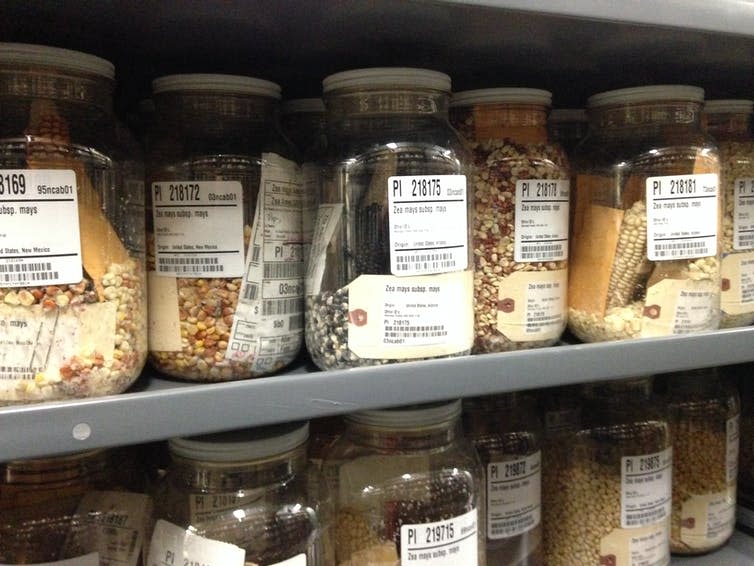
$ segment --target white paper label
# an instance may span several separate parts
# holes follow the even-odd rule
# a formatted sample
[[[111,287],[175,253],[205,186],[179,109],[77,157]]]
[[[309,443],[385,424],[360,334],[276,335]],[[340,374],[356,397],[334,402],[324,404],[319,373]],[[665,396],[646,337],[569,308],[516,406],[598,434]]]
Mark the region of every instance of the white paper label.
[[[463,515],[448,520],[421,524],[407,524],[401,525],[401,565],[414,564],[432,566],[478,566],[478,526],[477,513],[475,509]]]
[[[35,566],[99,566],[100,564],[98,553],[91,553],[86,555],[69,559],[53,562],[35,563]],[[0,564],[0,566],[12,566],[14,565]]]
[[[663,522],[657,529],[649,533],[631,537],[629,541],[629,566],[664,566],[670,563],[669,542],[669,535],[667,527],[667,522]]]
[[[631,528],[647,526],[661,521],[670,515],[671,507],[672,449],[668,448],[658,453],[637,456],[621,457],[621,528]]]
[[[714,174],[697,174],[654,177],[646,178],[647,225],[647,250],[648,258],[653,261],[687,259],[717,255],[718,219],[718,176]]]
[[[738,472],[739,453],[740,439],[740,424],[739,415],[726,420],[726,480],[729,484],[737,482]]]
[[[307,562],[305,554],[299,554],[299,555],[281,562],[270,565],[272,566],[307,566]]]
[[[79,518],[77,528],[72,530],[64,545],[64,556],[75,552],[97,550],[100,556],[100,566],[120,565],[135,566],[139,563],[146,538],[152,511],[152,501],[147,495],[134,493],[101,491],[95,491],[85,494],[78,507],[75,515]]]
[[[674,313],[672,334],[685,334],[712,329],[718,319],[718,307],[717,292],[712,289],[706,290],[702,288],[705,283],[712,283],[702,281],[697,284],[697,289],[680,290]]]
[[[265,153],[262,157],[262,170],[257,204],[241,293],[234,318],[226,358],[239,362],[253,362],[252,371],[262,373],[272,371],[278,363],[290,361],[299,351],[303,336],[304,267],[302,257],[302,187],[299,170],[296,164],[275,154]]]
[[[215,520],[241,507],[244,501],[248,499],[238,492],[230,493],[193,494],[189,497],[190,517],[191,524],[198,524]]]
[[[745,250],[754,249],[754,178],[739,178],[734,181],[734,185],[733,240],[733,248],[736,250]]]
[[[152,183],[156,271],[159,275],[174,277],[216,277],[233,278],[242,276],[244,266],[243,201],[242,185],[237,181],[172,181]]]
[[[514,258],[516,262],[545,262],[565,260],[568,256],[569,198],[569,180],[531,179],[516,181],[516,194]]]
[[[326,262],[326,254],[340,221],[343,208],[342,202],[332,204],[323,204],[319,206],[313,231],[312,242],[306,274],[305,288],[308,295],[314,295],[320,293]]]
[[[517,536],[530,530],[540,524],[541,510],[541,454],[539,451],[524,458],[489,463],[487,467],[487,539],[499,539]]]
[[[228,543],[210,540],[192,533],[180,527],[163,520],[158,520],[154,529],[149,551],[149,555],[146,566],[183,566],[187,564],[196,564],[204,566],[244,566],[245,553],[243,549]]]
[[[76,181],[75,172],[71,170],[0,170],[0,287],[24,287],[78,283],[83,278]]]
[[[390,253],[391,273],[396,276],[406,276],[443,273],[467,269],[468,263],[468,222],[466,177],[462,175],[423,175],[419,176],[396,176],[388,178]]]

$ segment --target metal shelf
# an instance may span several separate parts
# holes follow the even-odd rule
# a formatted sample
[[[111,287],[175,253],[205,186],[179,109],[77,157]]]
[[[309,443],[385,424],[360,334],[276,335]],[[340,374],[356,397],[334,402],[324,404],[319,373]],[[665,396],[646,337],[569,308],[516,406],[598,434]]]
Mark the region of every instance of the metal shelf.
[[[751,566],[754,562],[753,553],[754,555],[754,537],[743,532],[737,530],[725,546],[714,552],[702,556],[688,557],[673,556],[671,560],[671,566]]]
[[[283,374],[260,379],[211,384],[196,384],[166,380],[147,370],[132,390],[124,394],[93,399],[0,408],[0,460],[48,455],[97,447],[141,443],[177,436],[340,414],[365,409],[560,385],[754,361],[754,326],[692,335],[594,344],[571,344],[542,349],[326,372],[319,372],[303,361]]]

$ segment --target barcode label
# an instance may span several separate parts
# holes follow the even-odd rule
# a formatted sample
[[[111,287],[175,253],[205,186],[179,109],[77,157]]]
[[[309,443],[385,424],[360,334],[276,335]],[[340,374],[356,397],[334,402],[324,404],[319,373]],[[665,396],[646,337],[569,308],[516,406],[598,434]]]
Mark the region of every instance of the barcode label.
[[[521,252],[521,260],[555,261],[552,258],[556,256],[560,259],[563,255],[564,246],[561,244],[554,244],[550,245],[524,245],[520,246]]]
[[[515,192],[514,237],[514,261],[519,262],[537,261],[541,262],[567,260],[568,248],[566,244],[568,237],[569,204],[570,196],[570,182],[565,179],[518,179],[516,183]]]
[[[447,336],[448,332],[444,325],[422,325],[418,326],[384,326],[384,336],[388,338],[423,338]]]
[[[157,257],[157,268],[159,273],[169,273],[177,275],[192,275],[198,277],[202,277],[211,274],[224,272],[224,266],[220,264],[218,258],[204,258],[198,257],[194,258],[186,257]]]
[[[688,252],[703,252],[705,255],[714,254],[714,252],[708,252],[706,242],[677,242],[679,243],[665,244],[656,243],[654,247],[655,251],[655,257],[660,258],[669,257],[673,258],[678,257],[688,257]]]
[[[261,246],[256,244],[252,247],[251,263],[258,263],[261,256]]]
[[[163,265],[215,265],[219,264],[218,258],[187,257],[160,257],[158,260],[158,264]]]
[[[263,306],[263,315],[269,315],[273,316],[284,315],[302,311],[302,300],[298,298],[289,298],[287,299],[265,299],[262,304]]]
[[[0,279],[5,283],[14,283],[27,282],[32,283],[46,281],[52,279],[57,279],[59,276],[59,272],[54,270],[51,263],[47,262],[33,262],[29,263],[19,263],[0,265]]]
[[[1,365],[0,368],[0,379],[4,380],[25,379],[32,379],[38,372],[42,371],[42,368],[30,366]]]
[[[286,279],[303,277],[304,273],[304,267],[303,262],[298,261],[296,262],[268,262],[264,264],[264,279]]]
[[[259,285],[256,283],[247,283],[245,287],[243,295],[245,300],[249,301],[250,300],[256,300],[259,295]]]
[[[648,526],[669,517],[671,509],[671,483],[672,449],[668,448],[661,452],[621,458],[621,528],[627,528]]]
[[[396,255],[396,269],[399,271],[430,271],[439,269],[443,270],[455,267],[457,263],[454,258],[454,254],[448,253],[430,253],[428,254],[404,255]]]

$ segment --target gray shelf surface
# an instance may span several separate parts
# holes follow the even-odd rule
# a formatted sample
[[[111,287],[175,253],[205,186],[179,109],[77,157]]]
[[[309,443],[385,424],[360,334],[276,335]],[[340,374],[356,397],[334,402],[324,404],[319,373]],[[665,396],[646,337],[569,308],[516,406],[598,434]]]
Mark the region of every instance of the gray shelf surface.
[[[340,414],[366,409],[560,385],[754,361],[754,326],[690,335],[594,344],[573,344],[541,349],[325,372],[317,371],[305,363],[300,363],[283,374],[259,379],[209,384],[187,383],[164,379],[147,370],[132,390],[123,394],[92,399],[0,408],[0,460],[56,454],[98,447],[140,443],[180,436]]]
[[[754,563],[754,538],[749,534],[739,531],[735,531],[729,542],[722,548],[714,552],[705,555],[692,557],[686,557],[674,556],[671,561],[672,566],[752,566]]]

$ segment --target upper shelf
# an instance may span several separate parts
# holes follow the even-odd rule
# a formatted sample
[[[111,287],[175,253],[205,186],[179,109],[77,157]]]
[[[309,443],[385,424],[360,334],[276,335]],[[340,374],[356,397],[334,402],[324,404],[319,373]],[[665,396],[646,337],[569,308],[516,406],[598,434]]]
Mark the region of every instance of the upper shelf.
[[[147,371],[133,389],[125,394],[94,399],[0,408],[0,461],[82,450],[97,447],[130,444],[229,429],[340,414],[365,409],[560,385],[754,361],[754,327],[690,335],[607,343],[566,345],[542,349],[326,372],[318,372],[302,364],[282,375],[250,380],[212,384],[192,384],[162,379]]]

